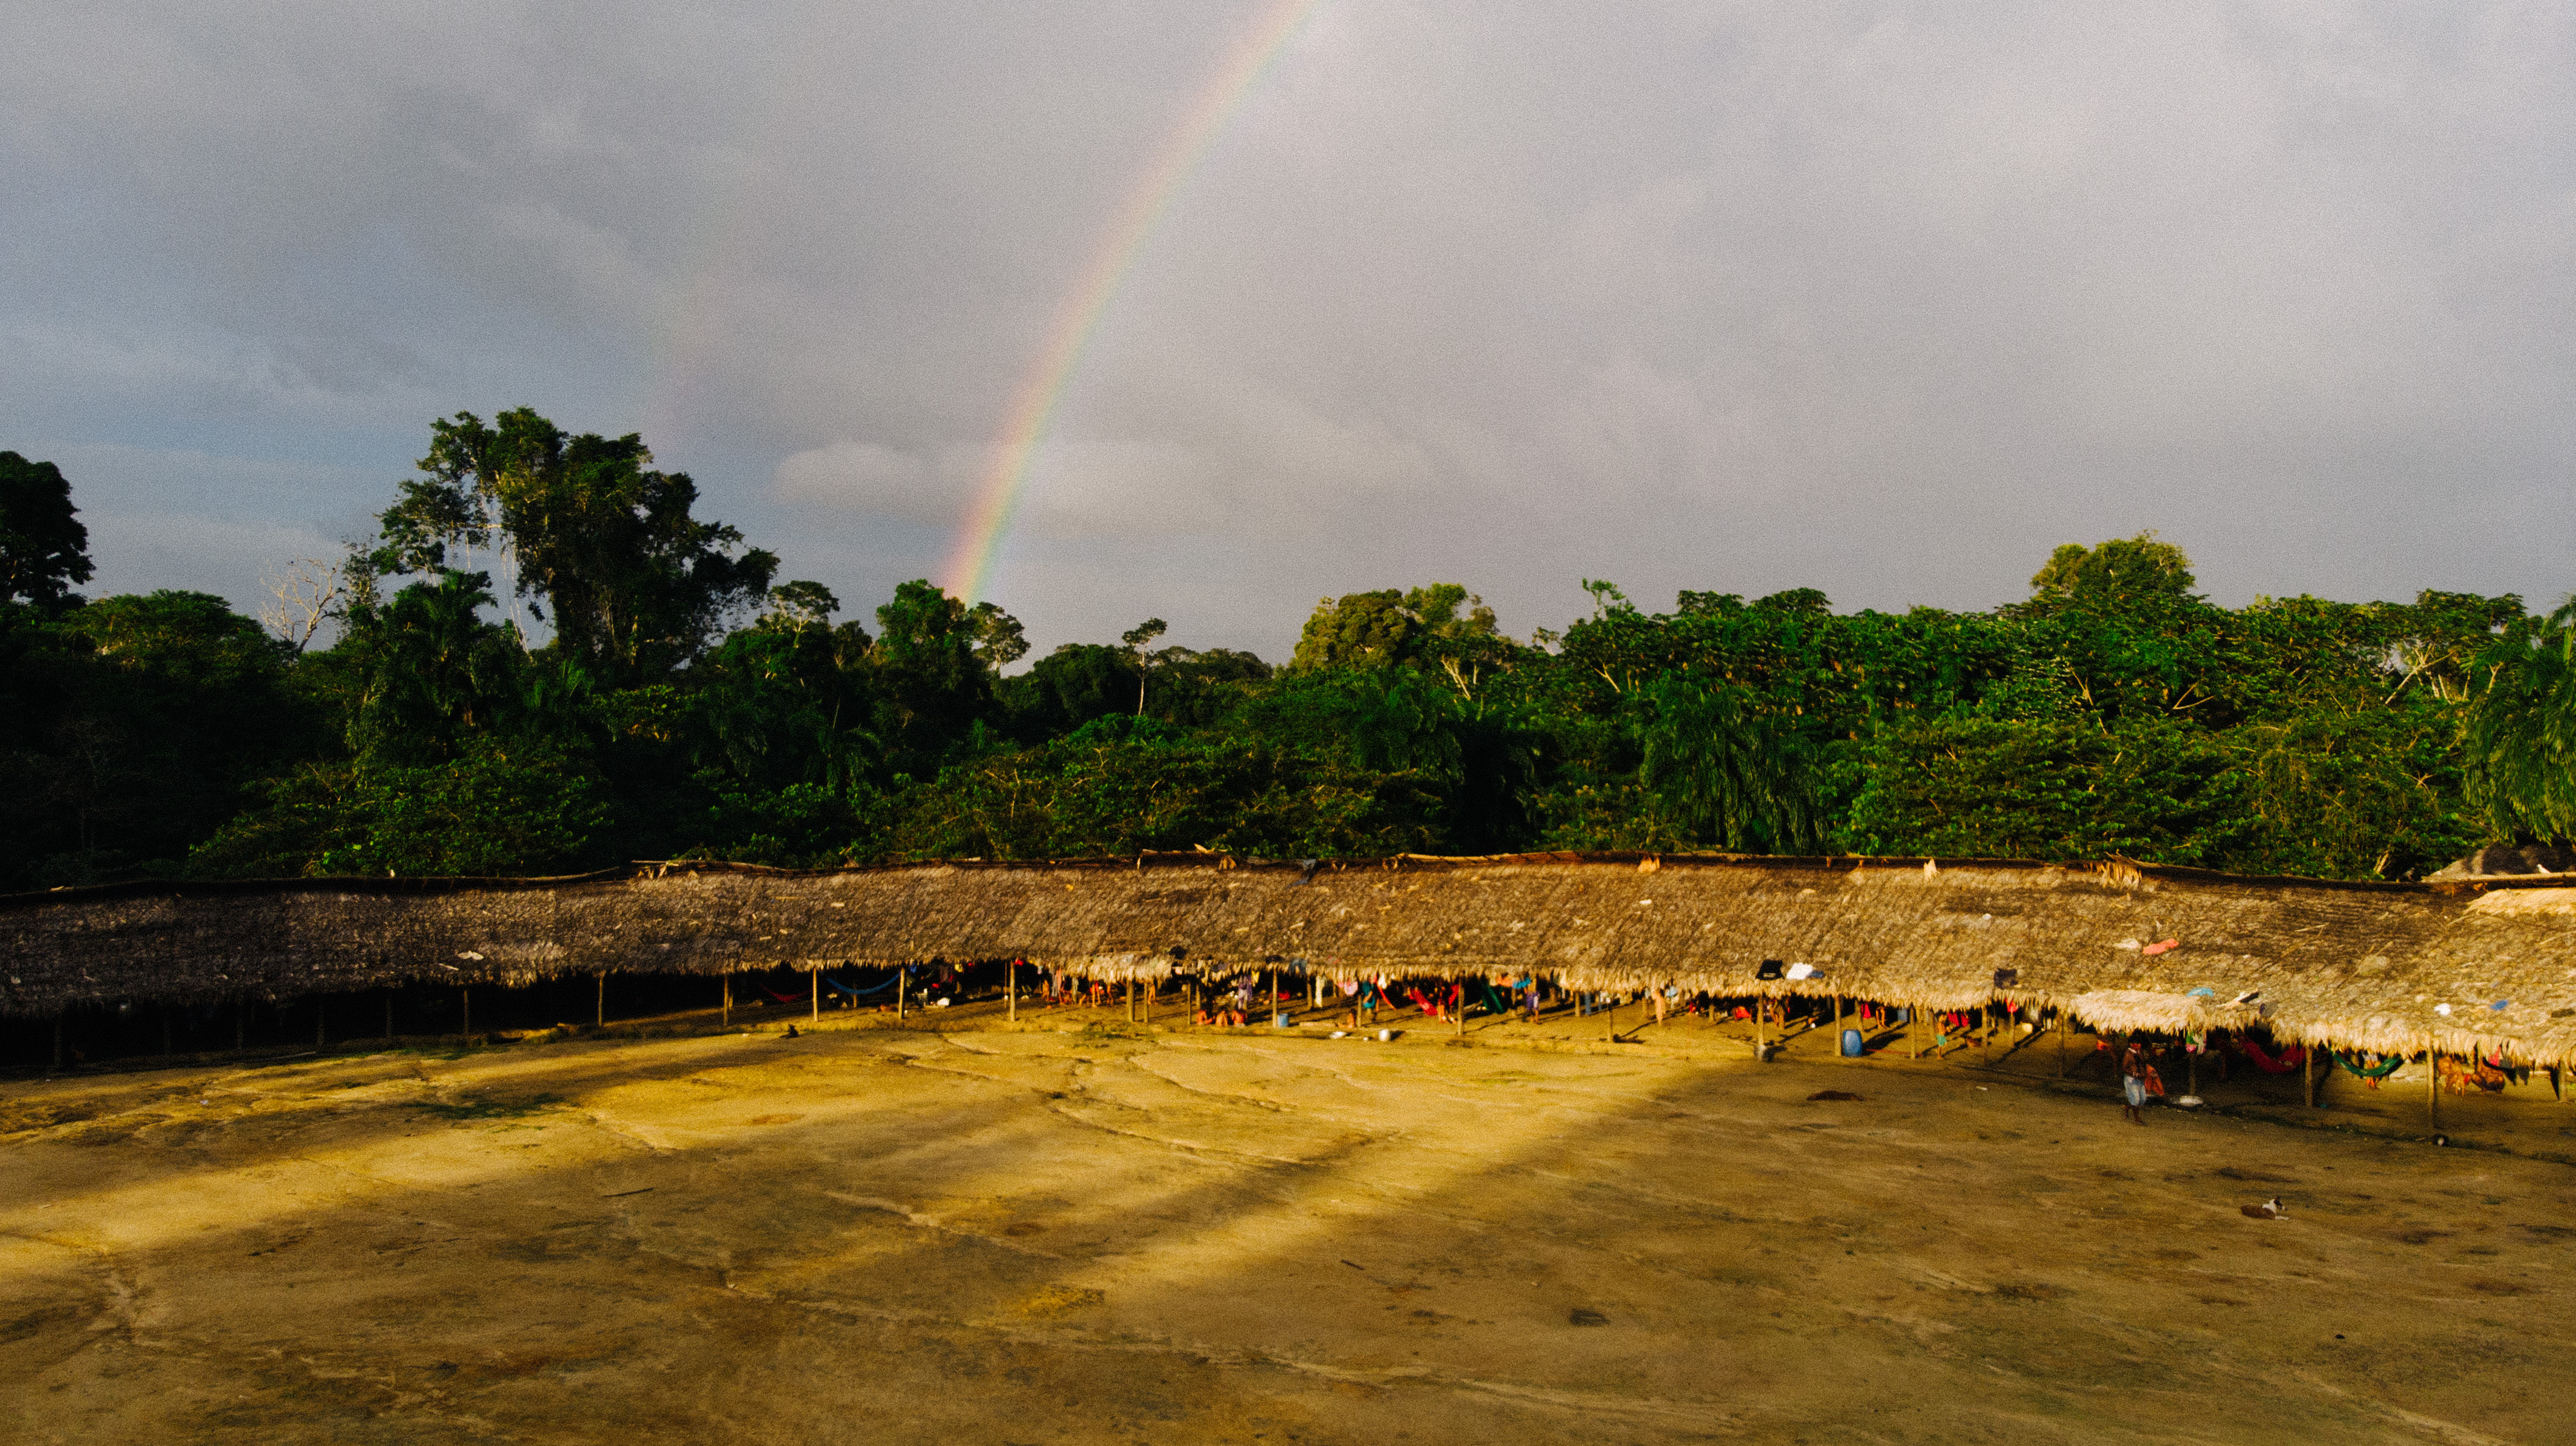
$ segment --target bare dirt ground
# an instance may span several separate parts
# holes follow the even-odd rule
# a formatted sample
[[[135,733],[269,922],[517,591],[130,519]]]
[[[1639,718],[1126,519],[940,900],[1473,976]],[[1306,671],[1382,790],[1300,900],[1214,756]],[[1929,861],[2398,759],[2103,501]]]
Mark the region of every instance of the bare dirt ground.
[[[1835,1062],[1812,1044],[1766,1066],[1718,1035],[1609,1047],[1594,1029],[1500,1028],[1457,1048],[1436,1025],[1391,1043],[1266,1032],[1130,1032],[1115,1018],[1058,1013],[1005,1031],[985,1012],[912,1029],[850,1028],[367,1054],[0,1085],[0,1439],[28,1442],[1651,1442],[2543,1442],[2576,1440],[2571,1167],[2539,1158],[2162,1110],[2140,1129],[2098,1097],[1959,1063]],[[2288,1219],[2249,1220],[2240,1207],[2278,1194]]]

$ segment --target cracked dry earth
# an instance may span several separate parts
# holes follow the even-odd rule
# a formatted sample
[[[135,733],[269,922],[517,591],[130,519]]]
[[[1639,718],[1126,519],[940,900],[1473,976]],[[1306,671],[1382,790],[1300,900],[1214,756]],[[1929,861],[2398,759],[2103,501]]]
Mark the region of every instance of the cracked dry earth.
[[[412,1053],[11,1086],[0,1114],[0,1434],[14,1442],[1636,1442],[1722,1438],[1823,1442],[2566,1442],[2576,1365],[2564,1259],[2576,1229],[2563,1165],[2171,1114],[2138,1130],[2108,1105],[1932,1073],[1266,1037],[884,1032],[543,1045],[444,1057]],[[2279,1194],[2288,1220],[2248,1220],[2239,1206]]]

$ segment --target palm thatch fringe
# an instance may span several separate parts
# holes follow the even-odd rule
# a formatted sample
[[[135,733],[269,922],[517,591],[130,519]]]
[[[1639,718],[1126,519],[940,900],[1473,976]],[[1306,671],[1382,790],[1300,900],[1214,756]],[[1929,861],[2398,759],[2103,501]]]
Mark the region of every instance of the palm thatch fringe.
[[[2085,867],[2024,861],[1558,854],[1301,864],[1192,854],[1030,863],[976,861],[808,872],[709,863],[658,863],[556,880],[318,880],[120,885],[0,899],[6,958],[0,1013],[37,1016],[88,1003],[300,995],[418,982],[523,984],[572,971],[686,972],[1013,958],[1112,981],[1268,966],[1342,977],[1541,977],[1587,991],[1673,986],[1725,996],[1840,996],[1947,1010],[2005,1001],[2062,1008],[2103,1029],[2263,1027],[2282,1039],[2386,1052],[2494,1052],[2527,1064],[2576,1060],[2576,889],[2545,878],[2418,885],[2239,877],[2111,860]]]

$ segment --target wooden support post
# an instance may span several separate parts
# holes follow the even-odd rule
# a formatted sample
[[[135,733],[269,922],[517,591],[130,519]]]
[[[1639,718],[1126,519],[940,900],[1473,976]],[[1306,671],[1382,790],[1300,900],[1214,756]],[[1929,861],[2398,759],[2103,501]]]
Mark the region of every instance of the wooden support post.
[[[604,1026],[604,1007],[605,971],[599,971],[596,976],[595,1017],[595,1026]]]
[[[2056,1074],[2061,1079],[2066,1077],[2068,1065],[2067,1047],[2070,1019],[2062,1007],[2057,1011],[2056,1026]]]
[[[1125,1012],[1126,1022],[1132,1023],[1136,1022],[1137,1012],[1136,1013],[1135,980],[1131,975],[1125,982]]]
[[[1142,1006],[1142,1023],[1151,1025],[1151,1011],[1155,996],[1159,990],[1159,979],[1150,977],[1145,982],[1145,987]]]
[[[1904,1006],[1908,1016],[1906,1027],[1909,1060],[1919,1059],[1920,1053],[1918,1030],[1920,1026],[1920,1007],[1915,1005]]]
[[[721,989],[720,1022],[723,1027],[729,1028],[732,998],[730,984],[730,972],[720,974]]]
[[[809,970],[809,985],[811,992],[811,1008],[810,1017],[813,1023],[819,1024],[819,966]]]
[[[1276,1025],[1278,1015],[1284,1011],[1284,971],[1273,970],[1273,1024]]]
[[[2315,1065],[2315,1046],[2311,1043],[2302,1046],[2302,1082],[2304,1107],[2311,1109],[2316,1108],[2317,1084]]]
[[[2427,1048],[2428,1087],[2427,1098],[2428,1122],[2437,1132],[2440,1127],[2438,1054],[2435,1049],[2432,1037],[2428,1035]]]
[[[905,1019],[906,991],[905,968],[901,965],[897,965],[895,987],[898,1018],[899,1023]]]
[[[1006,1019],[1012,1022],[1016,1021],[1016,972],[1019,964],[1014,960],[1006,965]]]

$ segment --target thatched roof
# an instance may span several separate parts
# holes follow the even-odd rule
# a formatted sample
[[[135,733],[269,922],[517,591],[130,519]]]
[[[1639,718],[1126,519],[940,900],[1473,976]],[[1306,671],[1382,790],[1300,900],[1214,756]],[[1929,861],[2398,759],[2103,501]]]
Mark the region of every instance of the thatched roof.
[[[689,972],[1023,957],[1044,966],[1123,979],[1284,963],[1343,976],[1547,976],[1579,989],[1670,983],[1721,994],[1835,994],[1945,1009],[2000,999],[2065,1006],[2105,1028],[2172,1028],[2126,991],[2201,1002],[2160,1007],[2193,1024],[2260,1022],[2284,1038],[2391,1051],[2497,1049],[2535,1063],[2576,1059],[2576,889],[2498,880],[2443,886],[2250,878],[2128,864],[1565,854],[1298,865],[1196,854],[1032,864],[966,862],[805,873],[716,864],[660,864],[557,880],[357,880],[137,884],[0,899],[7,958],[0,1012],[38,1015],[86,1003],[306,994],[416,981],[521,983],[556,974],[605,970]],[[1760,979],[1765,959],[1807,967],[1799,978]]]

